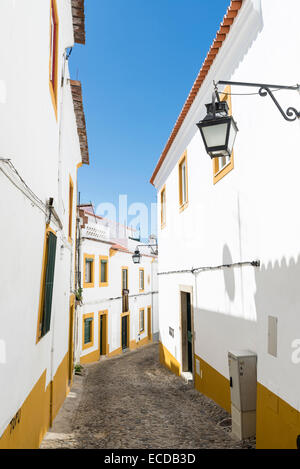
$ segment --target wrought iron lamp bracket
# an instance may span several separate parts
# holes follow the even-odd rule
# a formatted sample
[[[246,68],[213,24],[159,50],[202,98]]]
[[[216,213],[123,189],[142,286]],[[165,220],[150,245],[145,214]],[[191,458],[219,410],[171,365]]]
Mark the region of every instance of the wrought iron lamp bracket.
[[[293,107],[289,107],[285,112],[282,108],[275,97],[271,89],[276,90],[280,90],[282,89],[296,91],[300,92],[300,85],[292,86],[272,85],[256,83],[237,82],[225,81],[221,80],[214,86],[221,85],[244,86],[250,87],[254,87],[259,88],[258,94],[262,97],[269,95],[280,112],[284,118],[286,120],[290,122],[294,121],[298,118],[300,118],[300,111],[298,111]]]

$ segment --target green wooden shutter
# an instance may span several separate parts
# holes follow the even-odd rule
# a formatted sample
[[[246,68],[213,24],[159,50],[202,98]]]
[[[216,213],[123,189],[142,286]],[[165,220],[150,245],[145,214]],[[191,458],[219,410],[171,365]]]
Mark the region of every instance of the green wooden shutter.
[[[55,235],[51,232],[49,232],[47,242],[47,262],[45,279],[44,292],[43,318],[42,321],[42,337],[50,330],[51,317],[52,301],[53,292],[54,274],[55,270],[56,250],[57,239]]]
[[[91,342],[91,327],[92,319],[88,318],[90,319],[85,319],[84,324],[84,344]]]
[[[107,282],[107,261],[105,260],[101,260],[101,283],[103,283]]]

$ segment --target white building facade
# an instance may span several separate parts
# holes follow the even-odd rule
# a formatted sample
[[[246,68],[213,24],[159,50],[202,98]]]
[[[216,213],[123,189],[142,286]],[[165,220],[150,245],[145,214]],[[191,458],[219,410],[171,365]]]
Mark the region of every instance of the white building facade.
[[[132,256],[137,245],[141,245],[139,241],[132,239],[132,230],[95,215],[91,206],[79,206],[80,238],[77,243],[79,260],[77,270],[78,280],[78,288],[80,292],[77,313],[79,319],[76,352],[77,361],[83,364],[97,361],[103,356],[115,356],[127,350],[132,350],[158,340],[158,297],[157,274],[157,258],[154,247],[141,247],[141,264],[134,264]]]
[[[296,0],[245,0],[232,2],[170,137],[151,179],[158,192],[159,294],[160,357],[162,362],[177,374],[192,372],[196,389],[210,397],[227,410],[231,410],[228,352],[234,350],[247,350],[257,355],[256,435],[258,448],[295,448],[300,429],[300,291],[298,287],[300,272],[300,220],[297,214],[297,202],[300,197],[298,180],[299,154],[299,121],[289,122],[284,119],[270,98],[258,96],[258,88],[218,86],[221,99],[226,100],[239,129],[231,158],[209,160],[196,124],[205,117],[205,104],[210,103],[215,81],[226,81],[295,85],[300,82],[298,19],[300,14],[300,3]],[[300,111],[300,97],[296,91],[279,91],[274,94],[285,111],[291,105]]]
[[[71,386],[73,373],[73,347],[75,296],[75,259],[77,170],[84,163],[88,163],[85,129],[78,129],[78,123],[82,118],[81,83],[71,81],[68,68],[68,52],[75,43],[84,43],[84,1],[56,0],[3,0],[0,6],[0,34],[2,46],[0,53],[0,201],[2,221],[1,249],[0,350],[0,448],[37,448],[64,400]]]

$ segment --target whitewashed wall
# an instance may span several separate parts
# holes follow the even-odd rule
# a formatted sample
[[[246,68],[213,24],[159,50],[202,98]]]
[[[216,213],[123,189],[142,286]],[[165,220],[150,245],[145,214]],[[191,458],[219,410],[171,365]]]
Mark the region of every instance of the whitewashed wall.
[[[298,214],[300,157],[299,146],[299,122],[290,123],[285,121],[269,97],[249,96],[232,96],[232,108],[239,130],[234,150],[234,170],[213,186],[212,164],[204,149],[200,134],[195,125],[205,114],[204,104],[210,102],[213,80],[225,80],[293,85],[300,82],[300,75],[298,22],[300,14],[300,2],[296,0],[281,1],[277,0],[246,0],[207,77],[155,181],[158,192],[166,183],[166,227],[159,232],[159,272],[258,259],[263,263],[260,269],[249,267],[199,273],[196,278],[192,274],[159,276],[159,309],[160,331],[162,342],[177,359],[181,361],[179,330],[179,285],[194,286],[195,328],[195,353],[228,378],[227,353],[229,349],[249,349],[258,352],[258,381],[300,411],[299,391],[300,387],[299,365],[292,363],[292,341],[300,338],[300,293],[298,288],[300,269],[300,218]],[[180,214],[178,207],[178,160],[187,148],[189,207]],[[273,357],[267,353],[267,321],[269,315],[278,317],[278,358]],[[300,109],[299,93],[279,91],[275,95],[285,110],[289,105]],[[259,90],[244,88],[232,88],[232,93],[251,93]],[[175,339],[168,336],[170,326],[175,328]],[[158,195],[158,225],[160,228],[160,199]]]
[[[0,7],[0,37],[2,45],[0,52],[0,157],[9,158],[25,182],[44,204],[52,196],[64,227],[62,232],[52,219],[51,226],[57,233],[57,250],[51,326],[50,332],[36,345],[36,339],[44,238],[46,225],[46,215],[35,205],[0,171],[1,250],[0,341],[2,353],[0,359],[0,436],[43,373],[47,369],[46,387],[53,377],[68,349],[69,307],[70,293],[73,287],[70,283],[70,271],[75,269],[71,265],[73,248],[67,243],[68,221],[69,173],[75,183],[73,213],[76,214],[76,166],[81,160],[79,144],[69,83],[65,81],[64,100],[61,106],[62,92],[58,85],[58,121],[56,120],[49,89],[50,13],[50,2],[37,0],[2,0]],[[57,0],[60,27],[58,67],[59,71],[58,83],[60,83],[65,48],[74,45],[71,9],[69,0]],[[0,168],[5,168],[5,164],[0,162]],[[51,357],[51,347],[55,350]],[[68,78],[68,66],[66,72]]]
[[[85,314],[94,313],[94,346],[81,352],[81,356],[87,355],[99,349],[98,336],[99,338],[99,311],[108,310],[108,340],[110,353],[120,348],[121,344],[122,284],[122,276],[121,275],[122,267],[128,267],[128,276],[130,323],[130,340],[136,340],[136,342],[147,337],[147,307],[152,306],[152,331],[156,338],[158,334],[157,288],[156,293],[152,294],[153,289],[152,284],[152,275],[156,278],[156,273],[155,268],[156,262],[152,262],[153,258],[148,256],[142,256],[140,265],[134,265],[132,259],[132,254],[119,251],[108,260],[108,269],[109,285],[106,287],[99,287],[99,256],[109,256],[109,251],[111,244],[87,239],[83,239],[81,246],[81,267],[83,264],[83,258],[84,254],[95,255],[95,277],[94,288],[84,288],[83,295],[83,305],[81,308],[81,317]],[[145,325],[144,332],[139,335],[139,308],[145,308]],[[139,268],[144,268],[144,292],[139,294]],[[82,318],[79,322],[79,340],[82,348]],[[83,267],[80,272],[83,274]]]

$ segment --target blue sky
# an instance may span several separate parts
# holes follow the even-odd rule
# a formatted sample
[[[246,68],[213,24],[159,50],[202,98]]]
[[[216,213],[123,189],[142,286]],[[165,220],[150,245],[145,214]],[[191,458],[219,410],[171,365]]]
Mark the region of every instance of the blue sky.
[[[156,201],[156,192],[149,180],[172,129],[229,5],[229,0],[86,0],[87,46],[76,45],[70,59],[71,77],[82,81],[90,157],[90,167],[85,166],[79,170],[79,188],[82,203],[93,201],[96,207],[103,202],[110,202],[118,206],[118,194],[128,194],[128,204],[139,202],[148,205]]]

